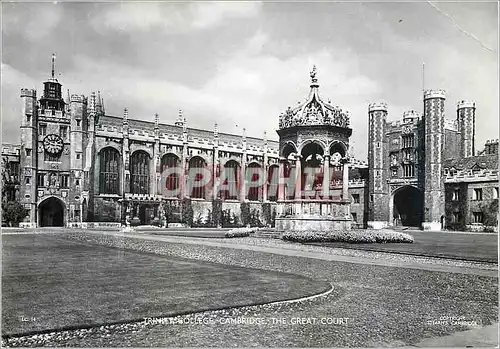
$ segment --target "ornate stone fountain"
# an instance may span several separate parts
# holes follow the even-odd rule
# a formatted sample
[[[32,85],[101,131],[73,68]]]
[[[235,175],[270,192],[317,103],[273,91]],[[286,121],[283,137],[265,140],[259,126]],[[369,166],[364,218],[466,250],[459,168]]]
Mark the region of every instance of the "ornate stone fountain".
[[[294,108],[289,107],[279,118],[280,162],[279,167],[278,202],[276,225],[277,230],[303,230],[320,231],[343,230],[351,229],[350,200],[348,195],[349,139],[353,131],[349,126],[349,114],[338,107],[325,102],[320,98],[316,67],[314,67],[310,74],[311,79],[310,92],[305,102],[299,104]]]

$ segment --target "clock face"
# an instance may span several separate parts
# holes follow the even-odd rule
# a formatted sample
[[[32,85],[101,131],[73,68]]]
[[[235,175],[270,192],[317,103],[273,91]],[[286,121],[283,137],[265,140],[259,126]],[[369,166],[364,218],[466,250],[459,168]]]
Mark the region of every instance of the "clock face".
[[[58,154],[62,151],[63,147],[63,141],[61,137],[55,134],[49,134],[44,138],[43,142],[45,150],[49,153],[54,155]]]

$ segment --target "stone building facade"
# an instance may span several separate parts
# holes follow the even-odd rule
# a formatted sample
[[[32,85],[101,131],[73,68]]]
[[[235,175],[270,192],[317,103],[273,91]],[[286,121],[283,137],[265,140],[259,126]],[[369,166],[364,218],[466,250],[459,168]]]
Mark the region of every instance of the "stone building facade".
[[[390,226],[407,226],[420,227],[426,230],[452,229],[457,230],[496,230],[498,223],[498,140],[487,142],[483,151],[476,152],[474,146],[476,110],[475,103],[471,101],[458,101],[456,119],[447,119],[444,114],[446,97],[444,90],[429,90],[424,92],[423,101],[423,115],[413,109],[403,113],[402,120],[387,122],[388,108],[385,103],[374,103],[369,105],[369,185],[368,226],[380,228]],[[483,191],[484,195],[473,193]]]
[[[456,120],[447,120],[444,116],[445,91],[425,91],[423,115],[415,111],[405,112],[401,121],[388,122],[388,106],[383,103],[371,103],[368,108],[369,133],[368,142],[368,162],[353,159],[348,140],[351,132],[348,113],[320,99],[317,80],[314,73],[306,102],[285,111],[279,118],[278,133],[280,141],[271,140],[264,134],[262,138],[246,137],[244,129],[240,135],[219,132],[217,123],[211,131],[189,127],[187,119],[180,110],[173,123],[162,123],[159,115],[152,116],[150,121],[138,120],[126,108],[120,116],[107,115],[100,93],[63,96],[61,83],[54,77],[54,68],[51,77],[45,82],[42,96],[38,99],[36,90],[22,89],[21,145],[3,145],[2,158],[17,174],[11,199],[19,200],[29,211],[23,227],[58,226],[182,225],[201,226],[274,225],[276,221],[298,207],[289,200],[300,200],[302,212],[319,210],[316,214],[325,214],[312,198],[325,188],[329,189],[332,201],[344,208],[343,218],[353,227],[417,226],[427,229],[493,229],[497,225],[498,189],[498,142],[487,142],[485,150],[475,156],[474,141],[475,104],[467,101],[458,102]],[[308,183],[304,176],[306,166],[315,167],[320,175]],[[289,188],[291,175],[297,180],[293,188],[312,193],[308,198]]]

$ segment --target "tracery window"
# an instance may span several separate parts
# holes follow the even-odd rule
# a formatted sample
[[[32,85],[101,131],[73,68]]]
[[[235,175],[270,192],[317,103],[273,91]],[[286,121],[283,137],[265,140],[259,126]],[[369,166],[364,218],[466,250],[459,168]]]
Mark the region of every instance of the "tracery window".
[[[414,177],[414,166],[410,164],[411,165],[403,165],[403,167],[404,177]]]
[[[275,165],[269,166],[268,173],[267,181],[268,185],[268,200],[271,201],[277,201],[278,195],[279,170],[279,166]]]
[[[186,187],[190,188],[190,198],[200,198],[205,199],[205,186],[197,186],[196,184],[203,180],[203,171],[197,169],[205,169],[207,165],[206,161],[202,157],[198,156],[195,156],[190,159],[189,164],[189,168],[188,173],[191,177],[192,173],[196,178],[188,178],[189,182]]]
[[[132,154],[130,164],[131,162],[131,180],[130,185],[131,189],[131,193],[136,194],[149,194],[150,166],[150,159],[148,154],[144,151],[137,151]]]
[[[168,191],[173,192],[177,192],[180,187],[180,177],[178,171],[180,167],[180,159],[176,155],[172,154],[167,154],[162,157],[161,162],[161,170],[162,176],[166,176],[164,179],[165,187]],[[175,195],[178,197],[179,194]]]
[[[257,185],[258,183],[262,183],[262,179],[258,177],[262,175],[261,171],[256,170],[262,167],[256,163],[250,163],[247,169],[247,182],[249,186],[248,191],[248,200],[253,201],[259,201],[262,197],[262,185]]]
[[[100,153],[100,167],[99,188],[99,192],[105,194],[119,194],[119,153],[116,149],[110,148],[104,148]]]
[[[239,182],[239,170],[240,166],[236,160],[230,160],[225,163],[224,168],[225,173],[223,177],[224,179],[224,184],[227,189],[221,191],[221,198],[224,200],[238,200]]]

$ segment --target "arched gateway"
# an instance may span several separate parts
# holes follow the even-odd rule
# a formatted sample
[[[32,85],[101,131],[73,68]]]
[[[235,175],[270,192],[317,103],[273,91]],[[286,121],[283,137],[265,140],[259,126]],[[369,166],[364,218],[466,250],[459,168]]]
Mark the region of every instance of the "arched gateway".
[[[392,202],[393,206],[393,217],[395,226],[404,226],[419,227],[422,225],[423,217],[423,195],[422,191],[410,185],[406,185],[396,190],[393,194]]]
[[[64,220],[65,206],[63,202],[59,199],[55,197],[50,197],[41,202],[38,207],[39,221],[40,222],[39,227],[64,227]]]
[[[351,228],[350,202],[348,192],[349,138],[353,132],[349,125],[349,118],[348,113],[339,108],[325,102],[320,98],[318,90],[319,86],[315,66],[311,73],[311,89],[307,100],[294,108],[289,107],[279,118],[280,163],[279,167],[280,179],[278,187],[278,200],[276,226],[278,230],[309,230],[320,231],[343,230]]]

